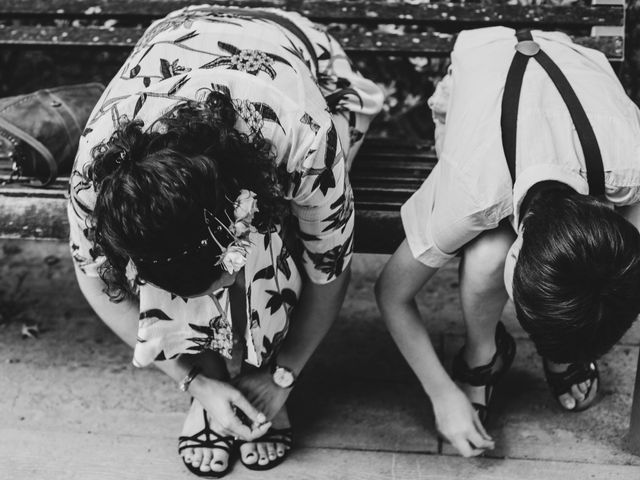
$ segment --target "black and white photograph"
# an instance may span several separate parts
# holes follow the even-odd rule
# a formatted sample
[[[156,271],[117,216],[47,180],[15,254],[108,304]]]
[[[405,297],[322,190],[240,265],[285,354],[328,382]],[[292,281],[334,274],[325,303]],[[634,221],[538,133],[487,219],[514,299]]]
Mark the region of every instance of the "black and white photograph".
[[[237,480],[640,480],[640,2],[617,0],[0,0],[0,480],[190,480],[196,477]]]

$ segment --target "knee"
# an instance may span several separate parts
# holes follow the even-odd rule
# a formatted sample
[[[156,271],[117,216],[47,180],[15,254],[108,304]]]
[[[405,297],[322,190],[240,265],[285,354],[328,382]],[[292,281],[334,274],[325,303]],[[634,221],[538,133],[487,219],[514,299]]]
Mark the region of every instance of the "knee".
[[[397,303],[399,300],[396,289],[389,280],[384,269],[378,278],[375,284],[374,289],[375,296],[378,307],[382,314],[383,318],[387,318],[386,313],[393,309],[393,305]]]
[[[502,280],[506,256],[516,236],[512,232],[501,229],[496,229],[482,234],[472,242],[464,247],[461,266],[463,275],[470,274],[477,278]]]

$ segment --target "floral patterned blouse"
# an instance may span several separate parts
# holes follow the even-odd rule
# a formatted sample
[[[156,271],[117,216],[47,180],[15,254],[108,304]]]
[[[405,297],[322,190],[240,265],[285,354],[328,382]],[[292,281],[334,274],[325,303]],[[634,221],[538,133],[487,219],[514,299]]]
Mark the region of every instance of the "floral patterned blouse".
[[[298,223],[305,273],[311,282],[322,284],[337,278],[349,263],[353,250],[354,209],[346,162],[353,158],[372,118],[380,111],[384,97],[379,87],[356,72],[337,41],[300,15],[274,10],[226,9],[203,5],[179,10],[150,26],[100,99],[82,136],[70,184],[69,218],[72,259],[86,275],[95,277],[104,258],[92,240],[91,212],[95,202],[95,191],[83,172],[92,159],[91,148],[110,137],[123,117],[140,119],[148,129],[156,119],[180,102],[202,99],[213,90],[230,96],[238,114],[237,129],[250,135],[261,134],[273,144],[279,165],[284,164],[290,176],[284,188]],[[231,354],[233,330],[227,290],[192,299],[183,299],[146,283],[139,288],[140,318],[134,364],[140,366],[182,354],[212,349],[227,357]],[[244,270],[246,290],[247,324],[245,336],[245,361],[258,367],[271,357],[286,334],[291,313],[302,287],[302,277],[277,231],[266,235],[252,233],[253,248]],[[284,25],[273,16],[284,18]]]

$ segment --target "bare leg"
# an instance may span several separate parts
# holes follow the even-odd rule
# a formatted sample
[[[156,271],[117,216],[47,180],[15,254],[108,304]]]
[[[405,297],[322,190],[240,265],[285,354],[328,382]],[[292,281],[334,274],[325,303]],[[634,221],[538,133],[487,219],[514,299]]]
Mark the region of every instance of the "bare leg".
[[[229,454],[221,449],[203,448],[187,448],[182,450],[181,454],[185,462],[189,463],[203,472],[220,472],[226,470],[229,458]],[[208,351],[194,356],[194,364],[199,366],[202,370],[202,375],[221,380],[228,380],[229,376],[225,362],[221,357],[212,351]],[[191,436],[203,429],[205,425],[202,405],[194,398],[192,404],[184,422],[181,436]]]
[[[516,237],[509,224],[502,224],[497,228],[482,234],[464,248],[460,269],[460,292],[463,316],[467,330],[464,357],[470,368],[488,364],[495,353],[495,331],[508,297],[504,284],[504,264],[507,253]],[[472,402],[485,404],[484,387],[472,387],[468,385],[460,385]]]

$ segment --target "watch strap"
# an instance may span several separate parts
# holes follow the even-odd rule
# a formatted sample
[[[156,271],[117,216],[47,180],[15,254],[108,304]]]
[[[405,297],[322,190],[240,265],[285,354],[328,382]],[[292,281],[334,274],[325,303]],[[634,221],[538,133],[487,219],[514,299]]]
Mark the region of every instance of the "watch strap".
[[[190,370],[186,376],[178,383],[178,387],[182,392],[187,392],[191,383],[196,377],[196,376],[200,374],[202,370],[199,366],[193,366]]]

